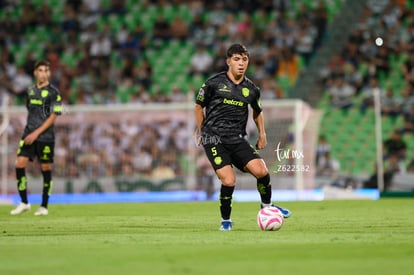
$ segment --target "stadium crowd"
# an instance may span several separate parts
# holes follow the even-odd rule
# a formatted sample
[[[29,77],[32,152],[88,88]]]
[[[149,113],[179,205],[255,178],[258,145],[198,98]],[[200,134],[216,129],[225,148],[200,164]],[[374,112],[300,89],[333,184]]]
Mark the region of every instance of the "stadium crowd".
[[[400,115],[405,116],[409,115],[411,107],[414,106],[414,86],[411,80],[413,73],[411,64],[414,64],[413,54],[414,50],[414,12],[406,7],[405,1],[389,1],[370,1],[349,39],[347,43],[340,54],[333,57],[325,68],[321,71],[322,79],[325,85],[325,89],[331,100],[332,107],[346,109],[353,107],[359,108],[363,112],[373,107],[373,92],[378,88],[381,98],[382,114],[396,118]],[[381,38],[382,44],[375,44],[377,37]]]
[[[0,56],[0,86],[2,91],[20,95],[30,83],[35,59],[46,58],[52,63],[52,82],[60,89],[65,104],[101,104],[135,102],[169,102],[182,100],[181,94],[198,88],[205,77],[214,72],[225,68],[223,49],[235,40],[248,45],[252,56],[250,77],[263,87],[263,98],[283,97],[288,87],[294,84],[300,69],[308,63],[312,55],[322,41],[327,25],[327,8],[323,0],[310,7],[304,4],[309,1],[262,1],[258,0],[242,1],[191,1],[183,0],[167,1],[163,0],[153,1],[104,0],[28,1],[2,0],[0,4]],[[181,60],[171,55],[162,56],[163,50],[170,48],[174,44],[189,48]],[[176,62],[183,68],[171,73],[168,85],[161,85],[161,79]],[[185,74],[184,82],[172,83],[178,78],[176,74]],[[201,80],[195,83],[191,79]]]
[[[391,185],[393,176],[397,174],[412,173],[412,168],[414,157],[408,149],[408,140],[413,140],[414,121],[414,11],[410,5],[411,1],[399,0],[386,0],[382,1],[368,1],[361,17],[341,52],[333,57],[321,72],[322,82],[325,89],[325,96],[329,98],[330,108],[342,110],[345,116],[357,110],[363,117],[368,112],[373,113],[374,107],[374,91],[379,91],[381,106],[381,112],[384,123],[388,121],[391,126],[389,131],[384,136],[384,162],[386,185],[388,189]],[[376,172],[374,168],[372,176],[367,182],[367,186],[376,187]]]

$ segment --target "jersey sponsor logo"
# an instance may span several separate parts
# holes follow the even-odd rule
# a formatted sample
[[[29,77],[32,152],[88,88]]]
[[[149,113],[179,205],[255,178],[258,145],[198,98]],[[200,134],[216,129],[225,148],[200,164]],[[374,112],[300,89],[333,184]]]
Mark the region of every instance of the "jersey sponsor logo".
[[[228,89],[227,85],[223,84],[223,87],[219,89],[219,91],[224,92],[232,92]]]
[[[243,89],[242,87],[242,94],[244,97],[248,97],[250,92],[249,89],[244,87]]]
[[[241,107],[244,106],[244,102],[235,100],[234,99],[230,99],[224,98],[223,103],[226,104],[230,105],[239,106]]]
[[[32,105],[42,105],[43,104],[42,100],[38,99],[30,99],[29,103]]]

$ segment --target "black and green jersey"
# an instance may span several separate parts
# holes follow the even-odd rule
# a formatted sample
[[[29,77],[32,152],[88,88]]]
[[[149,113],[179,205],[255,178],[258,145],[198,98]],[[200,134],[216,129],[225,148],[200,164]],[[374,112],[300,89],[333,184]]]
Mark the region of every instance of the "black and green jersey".
[[[39,89],[34,85],[30,87],[27,92],[27,100],[26,104],[28,112],[27,123],[23,133],[22,138],[23,139],[29,134],[42,125],[52,112],[58,115],[62,114],[62,107],[61,96],[57,88],[50,84],[47,86],[43,87]],[[54,132],[54,128],[53,126],[48,129],[39,135],[37,141],[49,142],[53,142],[55,137]]]
[[[201,129],[204,142],[209,142],[209,140],[219,141],[226,144],[234,144],[238,143],[245,138],[246,132],[246,126],[249,114],[248,104],[259,114],[262,110],[260,100],[260,89],[249,79],[245,77],[243,81],[239,84],[233,83],[228,77],[226,72],[222,72],[211,77],[203,84],[198,93],[195,102],[205,108],[205,118]]]

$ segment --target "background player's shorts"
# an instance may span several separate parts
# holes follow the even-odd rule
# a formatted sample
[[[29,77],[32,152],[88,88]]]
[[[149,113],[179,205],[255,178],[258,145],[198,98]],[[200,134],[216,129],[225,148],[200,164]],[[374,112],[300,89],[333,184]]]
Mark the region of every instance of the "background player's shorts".
[[[32,162],[36,156],[37,157],[40,163],[53,163],[54,153],[54,142],[49,142],[35,141],[33,144],[29,145],[25,144],[23,140],[21,140],[19,144],[19,147],[17,152],[17,156],[23,156],[28,157]]]
[[[246,140],[244,142],[236,144],[224,144],[220,143],[216,144],[204,144],[203,146],[207,156],[215,171],[227,165],[233,165],[243,172],[246,172],[244,168],[250,160],[256,159],[261,157],[256,149],[251,146]]]

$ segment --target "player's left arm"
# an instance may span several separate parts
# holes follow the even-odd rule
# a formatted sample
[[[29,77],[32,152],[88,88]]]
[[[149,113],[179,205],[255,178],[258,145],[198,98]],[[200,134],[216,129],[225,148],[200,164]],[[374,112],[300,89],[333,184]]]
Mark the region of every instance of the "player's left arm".
[[[263,112],[261,111],[253,110],[253,119],[255,123],[258,130],[258,139],[256,145],[256,149],[261,149],[265,148],[267,144],[267,140],[264,123],[264,119]]]

